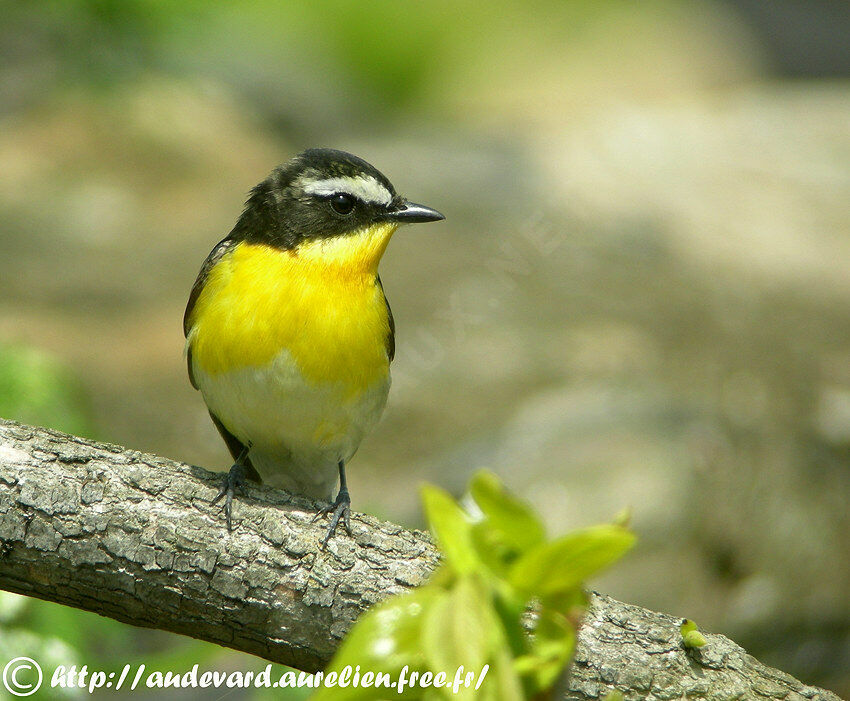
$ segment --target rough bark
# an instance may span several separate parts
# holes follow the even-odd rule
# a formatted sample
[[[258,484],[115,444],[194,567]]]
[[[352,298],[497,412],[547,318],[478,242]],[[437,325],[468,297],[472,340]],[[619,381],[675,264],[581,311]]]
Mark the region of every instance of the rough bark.
[[[227,534],[219,507],[210,505],[220,483],[221,475],[159,457],[42,429],[0,420],[0,588],[97,612],[126,623],[172,631],[216,643],[305,670],[316,670],[325,665],[358,614],[381,598],[423,583],[439,559],[427,535],[356,513],[352,519],[353,537],[336,536],[324,553],[317,548],[326,522],[312,522],[316,504],[264,487],[251,487],[234,505],[234,532]],[[709,645],[697,653],[687,653],[679,644],[678,619],[593,594],[591,609],[581,630],[575,662],[560,697],[570,699],[598,699],[616,687],[628,698],[787,699],[838,699],[834,694],[808,686],[760,663],[722,635],[709,635]]]

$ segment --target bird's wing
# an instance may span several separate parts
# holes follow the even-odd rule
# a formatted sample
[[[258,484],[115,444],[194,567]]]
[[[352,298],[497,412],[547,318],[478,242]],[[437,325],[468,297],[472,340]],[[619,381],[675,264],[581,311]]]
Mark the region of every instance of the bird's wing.
[[[383,289],[383,288],[379,275],[377,278],[377,283],[381,290],[387,310],[389,331],[386,341],[386,348],[388,357],[391,362],[394,358],[395,348],[395,328],[393,315],[388,301]]]
[[[238,460],[242,456],[242,464],[245,469],[245,476],[249,479],[260,484],[264,483],[262,478],[254,467],[250,459],[245,453],[246,446],[227,429],[214,413],[210,410],[209,414],[214,424],[219,432],[234,460]]]
[[[191,326],[191,315],[198,298],[204,286],[210,271],[221,258],[236,245],[237,241],[230,238],[225,238],[216,245],[204,261],[192,288],[184,315],[183,324],[184,335],[188,336]],[[192,370],[191,346],[187,350],[187,360],[190,382],[194,388],[198,389]]]

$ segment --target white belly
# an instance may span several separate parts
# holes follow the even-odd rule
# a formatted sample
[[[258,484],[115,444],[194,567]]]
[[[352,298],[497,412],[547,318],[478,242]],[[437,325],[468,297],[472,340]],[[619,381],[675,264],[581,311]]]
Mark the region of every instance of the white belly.
[[[267,368],[242,368],[231,372],[209,375],[195,365],[193,374],[208,407],[241,442],[250,446],[249,456],[253,465],[267,482],[291,492],[314,498],[333,499],[339,461],[347,461],[353,456],[365,434],[374,427],[384,409],[390,384],[389,374],[365,390],[353,396],[338,385],[307,383],[288,353],[284,351]]]

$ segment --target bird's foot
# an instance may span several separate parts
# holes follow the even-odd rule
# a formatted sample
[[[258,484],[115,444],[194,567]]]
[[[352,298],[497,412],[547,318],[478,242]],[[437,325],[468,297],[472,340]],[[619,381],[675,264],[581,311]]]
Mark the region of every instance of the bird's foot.
[[[314,522],[323,515],[332,514],[330,523],[327,531],[321,543],[321,549],[325,549],[329,540],[335,532],[338,525],[342,520],[349,537],[352,533],[350,524],[351,502],[348,490],[343,487],[339,492],[334,502],[319,510],[313,520]]]
[[[232,503],[234,494],[237,489],[244,494],[244,487],[246,483],[246,470],[243,464],[238,462],[233,465],[225,476],[220,490],[217,496],[210,503],[215,504],[223,497],[225,497],[224,508],[228,532],[232,531]]]

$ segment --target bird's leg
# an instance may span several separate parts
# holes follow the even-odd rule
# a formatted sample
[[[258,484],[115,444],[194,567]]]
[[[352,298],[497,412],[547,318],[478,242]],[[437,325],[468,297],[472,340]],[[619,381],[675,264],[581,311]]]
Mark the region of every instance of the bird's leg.
[[[348,533],[351,536],[350,517],[350,506],[351,502],[349,493],[347,487],[345,472],[344,461],[338,463],[339,471],[340,489],[334,502],[327,507],[322,508],[313,520],[324,514],[332,514],[331,520],[327,531],[321,543],[321,549],[325,548],[330,538],[334,533],[341,519]]]
[[[232,531],[232,518],[231,520],[233,498],[236,488],[243,494],[247,470],[246,471],[245,461],[249,452],[250,446],[245,446],[224,478],[222,486],[217,496],[210,503],[215,504],[223,497],[225,497],[224,510],[228,532]]]

